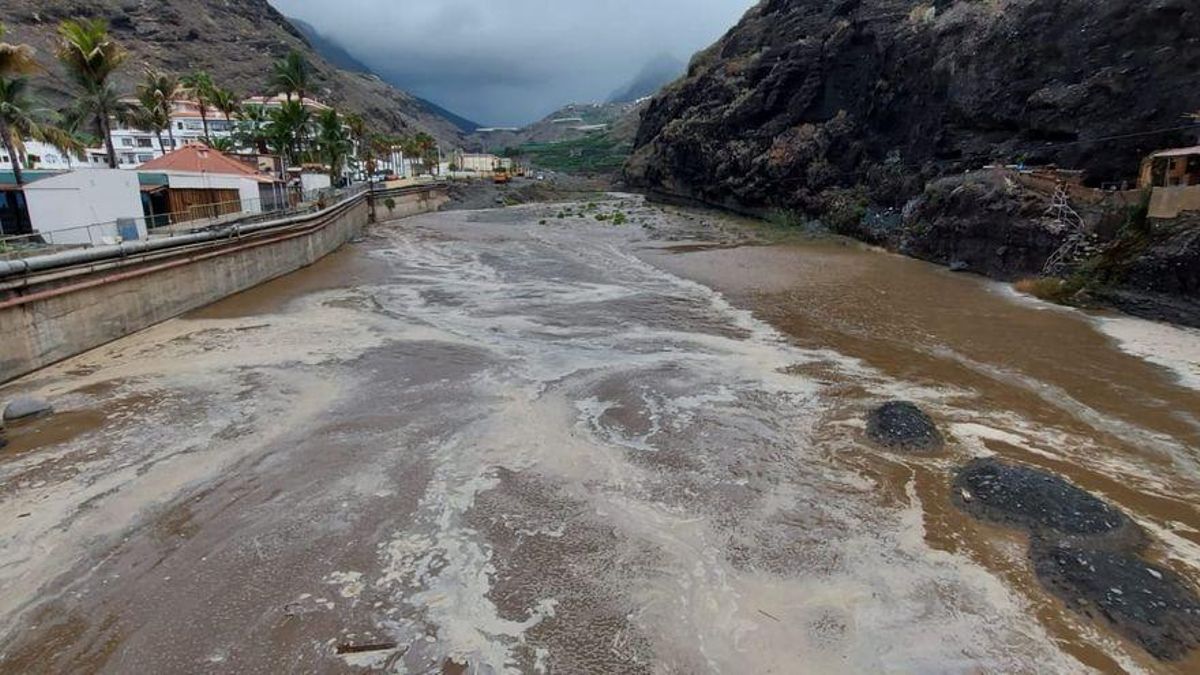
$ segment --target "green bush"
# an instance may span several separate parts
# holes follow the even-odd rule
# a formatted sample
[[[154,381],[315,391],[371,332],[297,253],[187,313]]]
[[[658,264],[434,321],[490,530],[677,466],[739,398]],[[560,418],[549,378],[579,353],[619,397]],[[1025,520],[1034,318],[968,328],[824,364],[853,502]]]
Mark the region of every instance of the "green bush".
[[[792,228],[805,226],[806,220],[801,213],[793,210],[780,208],[772,210],[767,216],[766,220],[777,227]]]
[[[393,211],[396,207],[396,203],[394,199],[389,197],[384,200],[384,205],[389,211]]]
[[[1137,204],[1127,207],[1125,221],[1122,228],[1125,232],[1141,235],[1146,235],[1150,234],[1150,224],[1148,216],[1152,191],[1147,189],[1143,191],[1142,196]]]
[[[617,211],[613,217],[613,225],[625,225],[628,221],[627,216],[623,212]]]
[[[867,201],[864,195],[856,191],[844,191],[836,193],[828,202],[825,212],[825,218],[832,232],[842,234],[851,234],[858,231],[867,212]]]

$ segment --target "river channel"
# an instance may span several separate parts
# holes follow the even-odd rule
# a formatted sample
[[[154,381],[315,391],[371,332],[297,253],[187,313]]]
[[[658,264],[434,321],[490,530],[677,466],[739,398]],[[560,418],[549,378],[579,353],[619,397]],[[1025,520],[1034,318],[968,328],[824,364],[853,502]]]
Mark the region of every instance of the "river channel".
[[[594,202],[438,213],[372,226],[365,237],[310,267],[0,387],[0,401],[28,392],[51,400],[56,414],[11,427],[0,457],[0,672],[815,673],[840,672],[1198,672],[1200,656],[1161,661],[1101,620],[1069,608],[1037,581],[1025,533],[972,518],[954,504],[954,473],[973,458],[992,457],[1053,472],[1125,511],[1147,533],[1146,560],[1196,585],[1200,574],[1200,333],[1113,315],[1086,314],[1021,297],[1008,287],[831,237],[812,238],[713,213],[657,206],[625,194]],[[947,440],[940,452],[911,454],[876,447],[864,433],[871,408],[896,398],[926,409]]]

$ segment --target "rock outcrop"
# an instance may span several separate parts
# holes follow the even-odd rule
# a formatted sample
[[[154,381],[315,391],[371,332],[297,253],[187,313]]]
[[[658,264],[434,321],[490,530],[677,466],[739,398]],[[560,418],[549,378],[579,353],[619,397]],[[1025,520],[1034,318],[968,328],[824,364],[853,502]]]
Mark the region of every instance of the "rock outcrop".
[[[826,210],[848,190],[858,190],[867,203],[899,207],[922,190],[926,180],[997,162],[1023,162],[1084,169],[1091,185],[1135,176],[1141,158],[1149,149],[1194,142],[1195,132],[1159,130],[1185,127],[1184,113],[1200,109],[1200,6],[1191,0],[1009,0],[1005,2],[881,0],[764,0],[719,42],[693,59],[686,76],[655,98],[646,110],[627,172],[629,183],[651,191],[749,210],[779,208],[813,213]]]

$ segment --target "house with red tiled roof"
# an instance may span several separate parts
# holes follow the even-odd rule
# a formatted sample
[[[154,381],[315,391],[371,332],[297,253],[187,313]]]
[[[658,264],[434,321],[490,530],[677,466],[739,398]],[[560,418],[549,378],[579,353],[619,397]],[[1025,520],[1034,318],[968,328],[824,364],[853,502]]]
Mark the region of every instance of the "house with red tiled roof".
[[[142,177],[143,192],[147,194],[147,214],[157,223],[178,223],[244,212],[254,213],[274,210],[286,203],[285,185],[267,173],[260,173],[245,163],[200,143],[190,143],[177,150],[144,163],[137,171]]]

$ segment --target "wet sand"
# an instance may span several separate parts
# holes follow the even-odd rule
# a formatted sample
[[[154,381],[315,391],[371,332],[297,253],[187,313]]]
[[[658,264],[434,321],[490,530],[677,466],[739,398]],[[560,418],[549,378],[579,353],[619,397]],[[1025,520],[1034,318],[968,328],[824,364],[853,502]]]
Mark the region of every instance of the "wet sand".
[[[59,414],[11,428],[1,457],[0,672],[611,672],[615,673],[982,672],[1196,672],[1200,657],[1162,663],[1106,627],[1072,612],[1037,584],[1023,534],[973,519],[951,504],[953,472],[974,457],[994,456],[1051,470],[1122,508],[1150,534],[1147,558],[1199,582],[1200,393],[1194,386],[1199,336],[1120,317],[1092,317],[1018,297],[1002,286],[838,240],[809,240],[708,213],[655,208],[625,195],[599,206],[630,214],[624,227],[587,217],[556,218],[560,205],[434,214],[374,227],[369,236],[312,267],[39,372],[0,390],[0,400],[28,392],[51,398]],[[865,439],[866,413],[895,397],[918,402],[947,437],[944,451],[918,456],[881,450]]]

